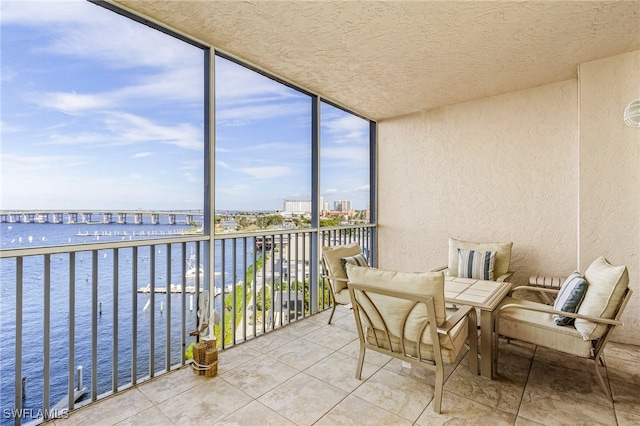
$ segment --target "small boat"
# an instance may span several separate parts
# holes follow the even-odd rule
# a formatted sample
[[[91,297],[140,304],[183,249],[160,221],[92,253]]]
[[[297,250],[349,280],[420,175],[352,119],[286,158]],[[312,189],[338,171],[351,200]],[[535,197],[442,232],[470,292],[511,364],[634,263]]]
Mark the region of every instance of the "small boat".
[[[199,273],[201,279],[204,275],[204,269],[202,265],[203,264],[199,264],[197,268],[196,263],[196,261],[195,254],[192,253],[187,261],[185,276],[187,278],[195,278],[197,270]]]

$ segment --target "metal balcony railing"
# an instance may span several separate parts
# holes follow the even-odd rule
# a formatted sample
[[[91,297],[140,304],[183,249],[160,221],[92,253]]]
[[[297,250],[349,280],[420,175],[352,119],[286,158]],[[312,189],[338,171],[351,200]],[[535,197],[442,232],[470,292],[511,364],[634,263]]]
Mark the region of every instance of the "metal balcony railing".
[[[332,306],[328,284],[320,278],[320,246],[358,242],[374,265],[375,225],[360,225],[347,227],[224,234],[212,237],[199,234],[178,237],[6,250],[0,250],[0,314],[2,335],[0,350],[2,424],[40,423],[50,418],[65,416],[68,412],[189,363],[189,348],[198,339],[188,334],[197,328],[198,300],[202,290],[210,290],[217,315],[215,331],[219,349],[224,349],[262,335]]]

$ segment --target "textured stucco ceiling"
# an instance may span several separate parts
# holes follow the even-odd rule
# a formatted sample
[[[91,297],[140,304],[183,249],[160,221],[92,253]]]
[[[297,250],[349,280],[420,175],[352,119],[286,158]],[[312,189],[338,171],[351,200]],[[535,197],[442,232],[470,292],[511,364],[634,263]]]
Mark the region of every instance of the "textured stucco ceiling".
[[[207,43],[214,47],[273,73],[373,119],[378,120],[565,80],[577,77],[577,64],[640,49],[640,1],[541,1],[537,2],[443,1],[197,1],[119,0],[118,3]]]

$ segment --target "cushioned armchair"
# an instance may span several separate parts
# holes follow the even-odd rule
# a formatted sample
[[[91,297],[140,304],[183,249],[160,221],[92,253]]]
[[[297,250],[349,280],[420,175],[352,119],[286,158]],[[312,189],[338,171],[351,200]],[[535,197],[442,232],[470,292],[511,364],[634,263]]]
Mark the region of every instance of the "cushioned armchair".
[[[348,287],[360,341],[360,348],[356,374],[356,378],[360,380],[362,371],[366,349],[373,350],[435,371],[434,411],[440,414],[444,379],[444,363],[454,363],[468,339],[469,342],[469,365],[473,374],[478,374],[477,340],[476,335],[476,312],[472,307],[464,306],[454,312],[449,312],[445,309],[444,292],[444,276],[442,272],[408,273],[386,271],[347,264]]]
[[[324,272],[323,278],[328,279],[331,297],[333,301],[332,310],[328,322],[330,324],[337,305],[348,305],[351,303],[347,286],[347,276],[344,265],[348,261],[363,266],[367,265],[367,261],[363,256],[361,248],[357,242],[352,244],[331,246],[324,246],[322,249],[322,263]]]
[[[593,360],[598,381],[608,398],[612,401],[612,396],[600,373],[598,363],[604,365],[603,351],[613,329],[622,323],[620,319],[624,309],[630,299],[632,291],[628,288],[629,278],[626,266],[613,266],[604,257],[600,257],[591,264],[582,276],[577,272],[572,273],[559,290],[526,286],[515,288],[558,294],[553,306],[535,302],[508,297],[503,301],[497,312],[495,320],[494,349],[494,370],[498,368],[498,336],[516,339],[577,356]]]
[[[511,258],[512,246],[513,242],[494,242],[484,243],[464,241],[453,238],[449,238],[448,245],[448,264],[433,270],[434,272],[441,271],[450,276],[463,277],[495,281],[506,281],[513,275],[514,271],[509,270]]]

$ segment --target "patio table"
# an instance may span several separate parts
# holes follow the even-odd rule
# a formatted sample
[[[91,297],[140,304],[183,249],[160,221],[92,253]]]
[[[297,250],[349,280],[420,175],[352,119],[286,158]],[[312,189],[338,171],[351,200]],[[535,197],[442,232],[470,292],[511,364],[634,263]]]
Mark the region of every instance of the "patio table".
[[[468,305],[480,309],[480,326],[481,334],[480,338],[481,368],[481,376],[493,379],[494,375],[492,359],[493,359],[493,341],[492,337],[494,330],[494,316],[495,310],[511,289],[512,284],[507,282],[490,281],[456,277],[450,276],[445,276],[445,298],[446,302],[456,305]]]

